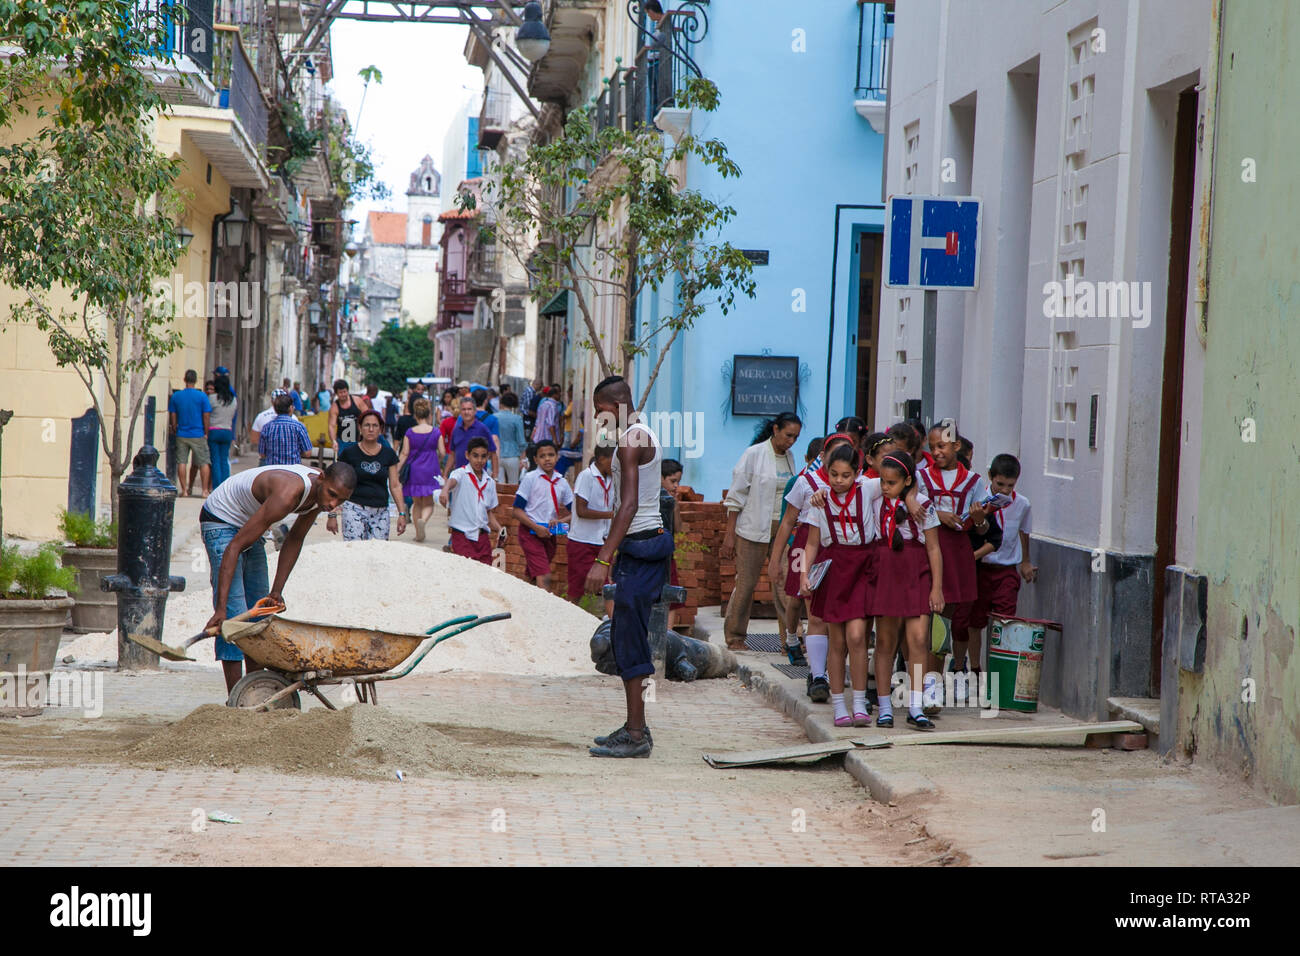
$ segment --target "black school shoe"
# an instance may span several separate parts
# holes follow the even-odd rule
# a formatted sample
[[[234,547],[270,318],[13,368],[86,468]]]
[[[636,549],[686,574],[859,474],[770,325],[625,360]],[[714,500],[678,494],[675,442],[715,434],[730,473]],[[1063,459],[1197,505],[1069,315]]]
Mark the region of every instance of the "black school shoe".
[[[907,724],[918,730],[929,731],[935,729],[935,725],[928,717],[923,714],[919,716],[914,716],[909,713],[906,719]]]
[[[786,645],[785,648],[789,663],[795,666],[808,666],[808,662],[799,644],[795,645]]]
[[[829,683],[826,677],[822,676],[814,677],[810,674],[807,679],[807,695],[811,701],[818,703],[825,703],[829,701],[830,693]]]
[[[599,746],[606,746],[612,743],[616,743],[624,739],[630,739],[627,729],[626,723],[607,735],[594,737],[594,743]],[[642,730],[644,737],[653,743],[649,728],[646,725]]]
[[[627,758],[649,757],[653,748],[653,744],[648,732],[644,730],[641,740],[633,740],[627,731],[623,728],[623,736],[615,738],[612,734],[605,745],[589,748],[589,754],[594,757]]]

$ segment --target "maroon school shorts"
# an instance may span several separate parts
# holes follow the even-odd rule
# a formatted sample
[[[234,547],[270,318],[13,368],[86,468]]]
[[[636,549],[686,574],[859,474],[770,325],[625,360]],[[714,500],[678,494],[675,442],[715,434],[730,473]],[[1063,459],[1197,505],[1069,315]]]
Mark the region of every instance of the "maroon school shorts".
[[[492,545],[490,533],[486,530],[480,530],[477,541],[471,541],[462,531],[451,529],[451,546],[454,554],[487,564],[491,564],[492,556]]]
[[[551,565],[557,549],[556,539],[553,535],[546,538],[540,538],[522,525],[519,529],[519,542],[526,558],[526,574],[531,579],[551,574]]]
[[[570,538],[566,542],[568,597],[571,601],[580,598],[585,589],[585,583],[587,576],[594,564],[601,546],[574,540]],[[608,568],[606,568],[606,579],[608,579]]]
[[[1017,567],[978,562],[977,567],[978,592],[976,600],[965,606],[965,613],[961,615],[954,614],[953,621],[954,630],[962,627],[971,628],[983,628],[988,624],[990,613],[1002,617],[1012,617],[1016,615],[1018,593],[1021,581]]]

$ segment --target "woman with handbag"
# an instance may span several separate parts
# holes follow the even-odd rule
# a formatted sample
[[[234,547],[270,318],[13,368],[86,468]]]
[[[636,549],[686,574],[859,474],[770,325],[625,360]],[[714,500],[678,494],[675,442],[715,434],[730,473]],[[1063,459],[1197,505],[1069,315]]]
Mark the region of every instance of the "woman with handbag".
[[[397,453],[388,445],[380,442],[384,421],[378,411],[367,410],[357,418],[360,435],[359,442],[344,445],[337,459],[352,466],[356,473],[357,482],[350,499],[344,502],[341,511],[343,536],[345,540],[388,539],[390,493],[398,505],[398,536],[404,532],[408,515],[402,508],[401,488],[398,479],[399,461]],[[326,528],[331,533],[339,533],[339,511],[329,514]]]
[[[432,407],[428,398],[417,398],[412,403],[412,411],[417,423],[406,430],[401,439],[401,454],[399,464],[399,479],[404,489],[405,496],[412,499],[411,513],[417,542],[425,540],[425,527],[434,510],[434,497],[442,488],[441,469],[439,463],[438,450],[440,431],[432,425]]]

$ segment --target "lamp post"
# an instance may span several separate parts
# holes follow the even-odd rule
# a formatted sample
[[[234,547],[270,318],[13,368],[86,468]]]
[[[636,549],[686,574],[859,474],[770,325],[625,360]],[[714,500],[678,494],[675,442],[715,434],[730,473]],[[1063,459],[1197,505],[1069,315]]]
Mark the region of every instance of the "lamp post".
[[[523,13],[523,22],[515,36],[515,45],[521,55],[530,62],[536,63],[546,55],[550,48],[551,38],[542,20],[542,9],[540,3],[533,0],[525,5]]]

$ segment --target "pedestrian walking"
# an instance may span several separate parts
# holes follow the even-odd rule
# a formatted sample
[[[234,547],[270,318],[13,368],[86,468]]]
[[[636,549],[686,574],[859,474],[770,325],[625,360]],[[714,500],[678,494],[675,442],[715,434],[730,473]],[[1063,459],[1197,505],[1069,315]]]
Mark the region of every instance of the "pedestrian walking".
[[[349,386],[346,380],[340,379],[334,382],[334,400],[329,410],[328,428],[331,440],[337,457],[344,448],[359,441],[359,416],[363,410],[356,399],[351,395]]]
[[[452,472],[439,496],[439,503],[449,510],[449,525],[451,533],[451,549],[454,554],[490,565],[492,561],[492,538],[504,544],[505,532],[492,510],[498,506],[497,483],[485,468],[489,458],[489,444],[484,438],[471,439],[467,452],[468,465]]]
[[[500,480],[504,483],[516,485],[520,479],[521,467],[521,460],[526,442],[523,418],[518,413],[519,398],[511,392],[505,392],[501,397],[501,410],[496,414],[499,434],[501,470]]]
[[[929,498],[920,491],[917,502],[925,509],[925,519],[919,523],[909,514],[903,498],[915,482],[915,467],[910,456],[900,450],[881,459],[879,493],[868,499],[879,528],[873,561],[874,580],[868,588],[866,614],[876,618],[875,670],[878,708],[877,727],[894,727],[890,696],[893,664],[901,641],[906,642],[909,677],[907,724],[924,731],[935,726],[923,712],[924,669],[929,646],[929,613],[943,610],[945,569],[938,535],[939,519]]]
[[[210,403],[212,407],[207,438],[211,463],[212,487],[216,488],[230,476],[230,452],[234,437],[234,427],[238,406],[238,402],[227,375],[219,374],[214,377],[214,397]]]
[[[391,492],[392,500],[399,503],[397,535],[404,533],[409,514],[400,508],[403,498],[398,475],[398,455],[391,447],[380,442],[382,419],[378,412],[369,410],[359,416],[360,441],[344,447],[339,459],[356,470],[357,484],[350,500],[344,503],[341,516],[344,540],[388,539],[390,528],[389,504]],[[337,534],[339,527],[338,515],[331,513],[327,522],[327,531]]]
[[[675,459],[667,458],[662,461],[661,468],[660,509],[665,529],[674,536],[674,553],[670,561],[669,585],[680,586],[675,554],[676,548],[676,535],[680,528],[677,506],[680,484],[684,469],[681,463]],[[671,602],[669,606],[667,624],[668,629],[673,630],[679,626],[679,611],[686,606],[683,602]]]
[[[400,440],[399,477],[404,467],[408,472],[403,491],[405,497],[411,500],[410,512],[414,526],[416,542],[425,540],[425,527],[433,512],[433,497],[443,486],[438,453],[440,434],[432,424],[432,409],[428,398],[416,398],[413,404],[413,424],[404,431]]]
[[[579,603],[585,591],[586,577],[607,537],[610,521],[614,515],[614,494],[612,472],[613,446],[596,446],[590,465],[576,476],[573,487],[574,505],[566,546],[567,570],[567,597],[573,603]]]
[[[443,469],[444,477],[448,476],[453,468],[464,467],[467,463],[466,453],[469,441],[477,436],[486,439],[490,449],[495,449],[495,443],[490,430],[476,418],[476,408],[473,398],[467,395],[459,398],[460,414],[458,418],[444,422],[442,429],[443,438],[441,452],[445,455]]]
[[[271,411],[275,414],[269,421],[261,422],[263,412],[255,422],[257,437],[257,444],[260,466],[301,464],[302,455],[311,453],[313,446],[306,427],[291,414],[292,405],[291,396],[278,388],[273,395]]]
[[[762,423],[751,446],[741,457],[734,468],[731,484],[726,496],[727,525],[719,556],[725,561],[735,560],[735,585],[727,605],[724,630],[727,646],[734,650],[744,650],[755,590],[763,567],[769,563],[774,534],[778,531],[784,505],[779,493],[791,476],[797,473],[795,460],[790,450],[800,433],[802,424],[797,414],[785,412]],[[774,582],[771,590],[778,617],[778,629],[784,639],[785,593],[779,582]]]
[[[193,495],[193,485],[196,475],[201,476],[201,490],[204,497],[211,491],[210,455],[207,439],[212,407],[207,395],[197,387],[197,372],[192,369],[184,373],[184,388],[172,393],[168,405],[170,428],[176,438],[180,495],[189,497]],[[192,457],[193,465],[188,464]]]
[[[515,495],[513,513],[518,522],[519,543],[527,562],[526,575],[537,586],[550,592],[552,583],[552,566],[557,549],[556,535],[567,533],[560,526],[570,518],[574,494],[568,482],[554,472],[559,452],[552,441],[537,442],[536,454],[537,470],[528,473],[519,484]]]
[[[300,415],[304,414],[304,406],[297,389],[293,385],[290,378],[286,377],[282,379],[281,390],[290,396],[295,414]]]
[[[612,463],[617,507],[607,536],[587,576],[586,591],[598,594],[608,572],[616,588],[610,633],[612,653],[625,689],[626,722],[613,732],[596,738],[589,752],[598,757],[622,758],[649,757],[654,744],[644,715],[643,680],[654,673],[648,634],[651,606],[659,598],[668,576],[674,538],[663,526],[659,503],[663,452],[658,436],[638,418],[629,386],[621,376],[611,376],[599,382],[593,393],[593,406],[601,422],[611,421],[617,449]]]

